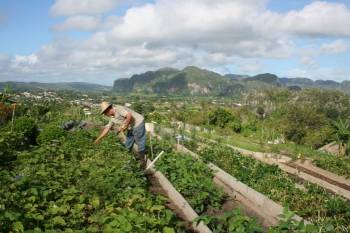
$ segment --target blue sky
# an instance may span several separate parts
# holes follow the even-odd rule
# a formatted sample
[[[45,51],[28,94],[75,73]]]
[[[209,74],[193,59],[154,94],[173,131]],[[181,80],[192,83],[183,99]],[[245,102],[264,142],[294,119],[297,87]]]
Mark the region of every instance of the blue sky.
[[[152,1],[140,0],[60,0],[0,0],[0,81],[36,81],[47,82],[70,81],[84,81],[111,85],[114,79],[128,77],[133,74],[168,66],[182,68],[189,65],[193,65],[223,73],[242,73],[252,75],[268,72],[284,77],[308,77],[313,79],[350,80],[350,29],[347,24],[350,20],[350,2],[345,0],[322,1],[302,0],[293,1],[285,0],[170,0],[156,0]]]

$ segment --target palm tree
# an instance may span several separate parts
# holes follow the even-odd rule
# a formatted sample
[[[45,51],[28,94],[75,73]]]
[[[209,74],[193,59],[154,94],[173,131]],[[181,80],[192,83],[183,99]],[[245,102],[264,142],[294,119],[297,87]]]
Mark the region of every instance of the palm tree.
[[[350,122],[348,119],[344,121],[340,118],[338,120],[333,122],[334,126],[335,126],[336,132],[337,140],[339,144],[339,155],[344,156],[346,153],[346,149],[350,139]]]

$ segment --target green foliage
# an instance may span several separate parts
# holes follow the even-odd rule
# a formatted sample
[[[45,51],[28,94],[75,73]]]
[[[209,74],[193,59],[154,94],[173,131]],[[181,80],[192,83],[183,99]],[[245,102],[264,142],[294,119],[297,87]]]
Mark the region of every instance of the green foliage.
[[[219,127],[224,128],[228,122],[230,122],[233,118],[232,114],[226,110],[222,108],[217,108],[217,109],[210,113],[209,116],[209,124],[214,125]]]
[[[257,131],[258,127],[257,126],[258,122],[255,120],[250,120],[252,121],[248,121],[244,123],[242,127],[243,131],[243,134],[244,136],[248,136],[253,133]]]
[[[19,150],[24,147],[23,138],[21,134],[4,130],[5,129],[1,129],[5,131],[3,131],[0,136],[0,167],[8,165],[12,161],[16,160],[17,152],[15,151]]]
[[[206,165],[197,161],[191,157],[174,152],[165,154],[157,164],[157,168],[170,180],[178,191],[188,200],[190,204],[198,214],[204,213],[206,211],[210,208],[218,209],[224,201],[224,195],[222,190],[216,188],[212,180],[213,175]]]
[[[43,103],[37,104],[34,105],[27,108],[27,114],[36,119],[41,119],[45,118],[45,115],[49,112],[52,107],[53,109],[52,103],[44,102]]]
[[[348,119],[344,121],[340,118],[339,117],[338,121],[334,121],[333,124],[335,128],[337,141],[340,145],[340,155],[344,155],[349,153],[349,149],[350,133],[350,122]]]
[[[311,147],[315,149],[319,148],[325,144],[326,143],[332,140],[333,137],[332,137],[334,130],[328,125],[326,125],[317,130],[308,131],[304,139],[304,144]]]
[[[218,145],[211,144],[203,150],[199,152],[203,159],[214,163],[250,187],[266,195],[273,200],[294,211],[300,216],[315,223],[320,227],[324,228],[331,225],[335,228],[337,232],[347,232],[350,228],[350,205],[343,199],[329,194],[323,189],[315,185],[307,183],[304,184],[305,190],[296,187],[297,180],[292,178],[282,171],[276,166],[265,164],[252,158],[243,156],[232,149]]]
[[[13,106],[0,102],[0,126],[5,125],[7,121],[11,119],[12,114],[13,110]]]
[[[309,145],[315,147],[322,145],[332,136],[332,132],[329,121],[326,116],[321,113],[317,112],[316,109],[309,105],[292,105],[284,108],[281,121],[276,126],[281,128],[283,133],[287,139],[299,144],[304,144]]]
[[[330,233],[334,232],[334,228],[331,226],[327,226],[329,227],[325,231],[320,229],[316,226],[312,224],[305,224],[303,220],[299,222],[293,218],[295,214],[287,209],[285,208],[283,213],[280,217],[280,220],[277,226],[273,227],[269,229],[268,233],[288,233],[292,232],[305,233],[314,233],[319,232]]]
[[[333,124],[336,129],[336,134],[339,142],[345,144],[349,142],[350,138],[350,122],[349,120],[345,120],[345,121],[340,118],[339,117],[338,121],[334,121]]]
[[[208,121],[210,125],[219,126],[217,127],[223,128],[227,127],[237,133],[239,133],[240,132],[242,127],[241,126],[240,120],[234,116],[231,112],[228,111],[223,108],[218,108],[213,111],[209,113],[209,117]]]
[[[208,225],[213,231],[213,233],[234,233],[239,232],[256,233],[260,233],[264,232],[262,227],[257,224],[256,220],[244,215],[242,215],[239,209],[227,212],[220,216],[201,216],[196,220],[197,222],[202,221]]]
[[[339,157],[332,155],[320,155],[322,156],[317,156],[314,160],[315,165],[326,170],[333,172],[337,174],[345,176],[350,179],[350,158],[349,156],[345,157]]]
[[[35,120],[34,119],[29,117],[24,116],[16,119],[15,119],[13,127],[13,131],[17,133],[22,135],[24,140],[24,143],[29,144],[35,144],[36,140],[36,138],[38,135],[38,128]],[[10,126],[7,127],[10,128]]]
[[[60,127],[55,123],[50,123],[52,124],[45,125],[45,126],[40,133],[37,139],[37,141],[39,144],[43,144],[50,143],[55,140],[59,140],[62,137],[66,136],[66,131]]]
[[[242,125],[241,124],[238,120],[234,119],[235,120],[230,121],[227,125],[228,128],[232,130],[232,131],[236,133],[240,133],[242,129]]]
[[[97,146],[92,143],[97,134],[80,131],[75,131],[64,137],[59,138],[57,142],[43,145],[32,150],[20,153],[16,166],[12,171],[0,169],[0,228],[2,232],[140,232],[144,233],[151,232],[173,231],[184,232],[172,212],[164,206],[165,202],[164,198],[152,195],[147,191],[148,185],[144,176],[138,169],[137,162],[111,138]]]
[[[20,117],[15,120],[13,127],[11,122],[7,124],[9,125],[1,129],[0,140],[0,166],[6,166],[11,162],[16,160],[17,152],[18,151],[26,149],[31,145],[36,144],[36,139],[38,132],[37,125],[33,119],[28,117]]]
[[[132,109],[137,112],[141,114],[148,120],[149,116],[149,114],[154,112],[155,110],[155,108],[152,103],[148,102],[137,102],[132,105]]]

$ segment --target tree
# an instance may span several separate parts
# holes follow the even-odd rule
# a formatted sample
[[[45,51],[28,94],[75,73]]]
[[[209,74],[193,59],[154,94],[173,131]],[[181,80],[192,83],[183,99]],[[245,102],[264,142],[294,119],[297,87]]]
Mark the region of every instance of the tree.
[[[222,128],[224,128],[227,123],[233,120],[234,117],[233,116],[230,112],[222,108],[217,108],[217,109],[209,114],[209,124],[221,127]]]
[[[346,149],[348,145],[350,138],[350,121],[348,120],[343,121],[341,118],[338,118],[338,120],[333,122],[334,128],[335,126],[336,132],[337,140],[339,144],[339,155],[344,156],[346,153]]]
[[[221,128],[228,128],[237,133],[240,133],[242,128],[240,119],[236,117],[230,112],[227,110],[223,108],[217,108],[216,110],[209,113],[209,124],[217,126]]]
[[[319,146],[324,144],[332,135],[331,126],[329,121],[325,114],[317,112],[317,110],[311,105],[298,105],[294,104],[285,106],[281,111],[280,116],[282,119],[276,127],[280,128],[287,139],[299,144],[309,145],[315,148]],[[324,132],[321,134],[318,132]]]

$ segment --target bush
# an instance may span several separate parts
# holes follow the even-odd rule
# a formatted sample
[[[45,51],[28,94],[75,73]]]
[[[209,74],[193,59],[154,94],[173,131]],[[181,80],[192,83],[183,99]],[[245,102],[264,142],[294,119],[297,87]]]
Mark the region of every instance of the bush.
[[[13,127],[11,132],[11,123],[7,124],[7,126],[1,129],[0,142],[0,165],[3,166],[7,165],[12,161],[16,160],[17,152],[26,149],[31,145],[36,144],[36,139],[38,134],[38,130],[36,122],[32,118],[26,117],[18,117],[14,122]]]
[[[249,136],[249,134],[251,134],[257,131],[258,127],[257,126],[257,121],[250,121],[243,124],[242,129],[242,130],[244,134],[244,136]]]
[[[61,138],[62,137],[66,136],[66,131],[55,124],[47,124],[40,133],[37,139],[37,142],[40,144],[45,144],[50,143],[54,140],[57,140]]]
[[[329,121],[324,114],[317,112],[313,106],[309,105],[293,105],[285,108],[283,112],[282,119],[279,126],[287,139],[294,142],[298,144],[304,144],[310,145],[315,147],[323,144],[327,138],[331,137],[332,131],[328,129],[331,127]]]
[[[13,130],[13,132],[23,135],[23,139],[25,144],[29,145],[34,144],[36,143],[36,139],[38,135],[38,128],[36,123],[34,119],[32,118],[23,116],[18,118],[14,121]]]
[[[5,166],[9,164],[12,161],[16,160],[16,150],[23,148],[23,136],[20,134],[8,131],[5,131],[1,133],[0,140],[0,166]],[[4,130],[3,128],[2,131]]]
[[[333,132],[332,128],[325,126],[319,130],[311,131],[307,132],[307,133],[302,143],[306,145],[310,146],[315,149],[316,149],[322,146],[328,142],[331,141]]]
[[[0,126],[3,125],[5,125],[7,121],[11,119],[12,111],[13,110],[12,106],[3,104],[4,103],[0,103]]]
[[[227,127],[231,129],[236,133],[240,133],[242,129],[241,123],[237,120],[236,120],[229,122],[227,125]]]
[[[225,127],[227,123],[234,120],[234,116],[228,111],[222,108],[217,108],[217,109],[209,114],[209,124],[217,126],[221,128],[223,128]]]

